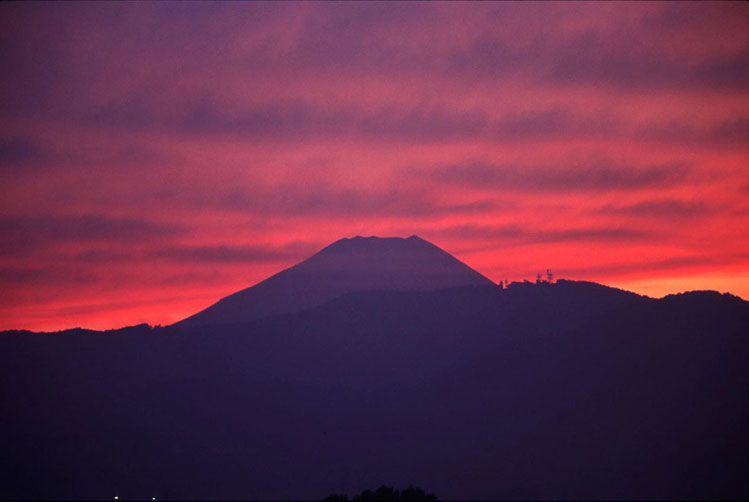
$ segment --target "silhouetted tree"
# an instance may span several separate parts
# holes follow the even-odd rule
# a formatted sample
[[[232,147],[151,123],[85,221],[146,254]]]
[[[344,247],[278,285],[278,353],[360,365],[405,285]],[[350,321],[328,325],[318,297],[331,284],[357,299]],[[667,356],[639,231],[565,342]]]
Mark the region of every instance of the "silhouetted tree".
[[[349,502],[349,499],[347,495],[334,494],[330,494],[329,496],[325,498],[323,502]]]
[[[426,493],[423,489],[409,485],[409,487],[402,491],[400,495],[400,502],[438,502],[436,495],[430,493]]]
[[[547,275],[547,282],[552,283],[554,282],[554,278],[553,274],[550,269],[547,269],[546,273]]]
[[[382,485],[374,491],[366,489],[359,496],[354,496],[351,502],[438,502],[436,495],[426,492],[422,489],[411,485],[407,488],[401,491],[384,485]],[[323,502],[349,502],[348,495],[330,494]]]
[[[375,496],[375,492],[374,492],[370,490],[366,489],[358,496],[354,496],[353,501],[354,502],[373,502],[376,500]]]
[[[399,491],[390,487],[382,485],[375,491],[375,499],[378,501],[391,501],[400,500],[400,495]]]

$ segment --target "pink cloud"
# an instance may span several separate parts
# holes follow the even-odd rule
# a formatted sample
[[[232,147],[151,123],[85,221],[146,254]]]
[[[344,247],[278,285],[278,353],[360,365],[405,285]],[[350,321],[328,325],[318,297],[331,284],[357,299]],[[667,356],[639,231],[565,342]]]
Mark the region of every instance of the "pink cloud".
[[[0,60],[8,70],[0,85],[0,178],[5,190],[0,207],[0,328],[61,328],[78,324],[100,328],[137,322],[168,323],[297,262],[331,241],[350,235],[422,235],[496,280],[517,280],[549,267],[572,277],[643,287],[649,293],[666,294],[665,285],[703,286],[712,273],[721,285],[726,275],[749,270],[749,206],[746,202],[749,134],[748,9],[742,4],[497,4],[126,3],[120,4],[0,4]],[[749,298],[749,289],[734,281],[733,292]]]

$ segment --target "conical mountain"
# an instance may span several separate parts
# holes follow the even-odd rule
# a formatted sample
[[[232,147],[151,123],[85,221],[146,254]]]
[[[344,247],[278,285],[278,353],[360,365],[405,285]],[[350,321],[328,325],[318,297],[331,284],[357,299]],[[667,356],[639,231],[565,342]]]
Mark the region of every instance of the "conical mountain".
[[[226,297],[204,310],[177,323],[181,326],[236,323],[311,308],[347,293],[372,290],[427,291],[462,286],[494,284],[490,280],[438,247],[416,236],[401,238],[357,237],[336,241],[309,258],[253,286]]]

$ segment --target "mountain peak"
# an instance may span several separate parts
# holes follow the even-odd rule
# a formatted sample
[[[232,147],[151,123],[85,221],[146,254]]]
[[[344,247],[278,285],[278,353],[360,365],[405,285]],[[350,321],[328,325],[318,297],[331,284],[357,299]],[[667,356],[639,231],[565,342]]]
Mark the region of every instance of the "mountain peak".
[[[390,249],[394,252],[401,251],[407,249],[415,249],[415,246],[424,245],[432,247],[433,245],[415,235],[406,238],[397,237],[363,236],[357,235],[353,237],[339,239],[320,251],[321,254],[328,250],[343,251],[367,251],[374,252],[378,250]]]
[[[366,236],[357,235],[353,237],[340,239],[331,244],[330,246],[338,244],[357,243],[375,245],[400,242],[419,242],[426,243],[428,242],[416,235],[412,235],[408,237],[383,237],[372,235]]]
[[[178,323],[183,325],[212,324],[239,322],[311,308],[348,293],[371,290],[426,291],[462,286],[481,286],[494,285],[491,281],[437,246],[415,235],[406,238],[396,237],[357,236],[337,240],[309,258],[251,287],[224,298],[212,306]]]

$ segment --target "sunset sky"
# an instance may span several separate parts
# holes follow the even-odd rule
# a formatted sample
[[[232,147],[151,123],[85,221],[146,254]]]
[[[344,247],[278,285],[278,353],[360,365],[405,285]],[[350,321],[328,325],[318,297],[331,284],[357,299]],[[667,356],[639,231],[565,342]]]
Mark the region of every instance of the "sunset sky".
[[[0,12],[0,329],[110,328],[139,323],[172,323],[307,257],[337,239],[356,235],[419,236],[436,244],[495,281],[530,279],[550,267],[558,277],[594,281],[657,297],[692,289],[713,289],[749,298],[749,3],[319,3],[1,3]]]

